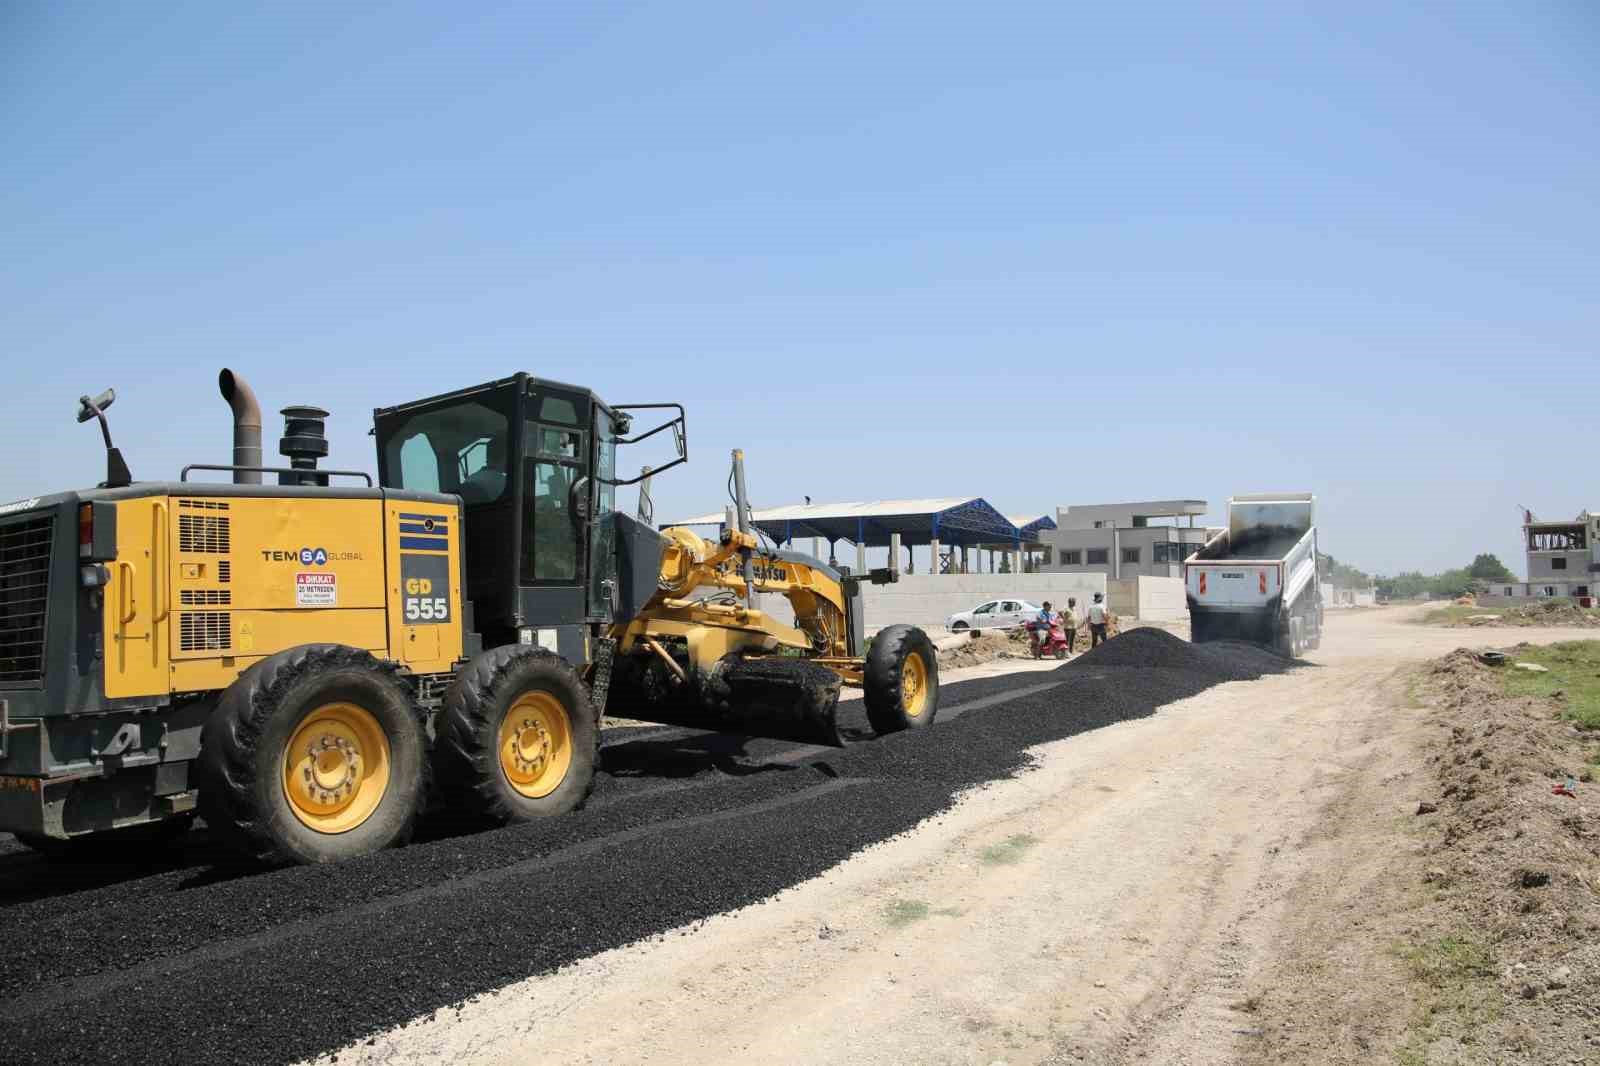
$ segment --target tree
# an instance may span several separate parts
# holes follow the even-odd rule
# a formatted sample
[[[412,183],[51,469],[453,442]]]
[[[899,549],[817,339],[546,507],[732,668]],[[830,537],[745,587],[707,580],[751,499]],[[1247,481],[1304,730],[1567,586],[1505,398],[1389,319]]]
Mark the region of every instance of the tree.
[[[1418,571],[1409,571],[1386,577],[1381,576],[1376,579],[1378,594],[1386,599],[1410,599],[1423,597],[1431,591],[1430,586],[1432,579]]]
[[[1435,596],[1445,598],[1453,598],[1473,591],[1473,578],[1468,568],[1459,568],[1446,571],[1428,580],[1428,591]]]
[[[1515,576],[1493,553],[1479,553],[1467,570],[1472,578],[1490,582],[1516,582]]]
[[[1486,561],[1504,572],[1504,568],[1491,554],[1478,555],[1472,566],[1453,569],[1434,575],[1425,575],[1418,571],[1403,572],[1389,577],[1381,576],[1375,579],[1379,595],[1391,599],[1411,599],[1425,597],[1454,598],[1474,591],[1475,583],[1488,580],[1515,580],[1511,578],[1484,578],[1477,576],[1480,569],[1487,573]]]
[[[1367,588],[1373,584],[1373,578],[1366,573],[1352,566],[1340,562],[1330,555],[1319,553],[1319,560],[1324,577],[1334,585],[1344,588]]]

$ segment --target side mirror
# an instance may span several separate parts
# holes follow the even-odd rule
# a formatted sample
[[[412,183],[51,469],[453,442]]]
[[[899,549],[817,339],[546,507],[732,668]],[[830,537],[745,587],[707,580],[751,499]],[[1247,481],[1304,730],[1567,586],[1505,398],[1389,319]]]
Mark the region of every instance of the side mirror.
[[[113,444],[108,423],[104,412],[115,400],[115,389],[107,389],[97,397],[81,396],[79,402],[80,406],[75,419],[81,424],[93,420],[98,420],[102,433],[107,455],[107,477],[100,487],[111,488],[122,487],[131,484],[131,475],[122,454]]]
[[[97,417],[100,412],[106,410],[113,404],[116,397],[114,389],[108,389],[92,399],[87,396],[80,397],[79,406],[76,416],[77,423],[85,423]]]
[[[648,477],[681,464],[687,461],[686,419],[682,405],[674,403],[619,405],[613,409],[617,417],[629,419],[630,428],[632,416],[625,412],[647,410],[663,410],[675,413],[672,417],[648,430],[632,437],[619,435],[615,442],[619,446],[637,443],[670,429],[677,457],[662,466],[647,470],[638,477],[631,479],[615,479],[607,482],[615,486],[626,486],[636,484]]]

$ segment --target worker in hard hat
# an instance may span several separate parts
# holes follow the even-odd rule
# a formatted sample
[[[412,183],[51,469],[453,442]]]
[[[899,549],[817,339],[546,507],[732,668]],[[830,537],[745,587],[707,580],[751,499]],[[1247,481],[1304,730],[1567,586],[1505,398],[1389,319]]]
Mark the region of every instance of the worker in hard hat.
[[[1088,622],[1091,633],[1091,648],[1096,647],[1103,641],[1108,639],[1108,627],[1111,615],[1104,601],[1104,594],[1096,591],[1093,595],[1093,601],[1087,611]]]

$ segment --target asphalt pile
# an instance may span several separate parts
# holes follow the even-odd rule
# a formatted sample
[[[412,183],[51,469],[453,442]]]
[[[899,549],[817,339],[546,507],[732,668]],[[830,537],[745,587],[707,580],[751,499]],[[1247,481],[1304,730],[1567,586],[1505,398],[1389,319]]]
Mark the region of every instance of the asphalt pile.
[[[1252,643],[1237,641],[1222,641],[1192,644],[1165,631],[1149,627],[1131,629],[1115,639],[1104,643],[1081,656],[1074,665],[1080,668],[1130,667],[1180,670],[1215,683],[1236,680],[1247,680],[1282,671],[1288,664],[1278,653]]]
[[[1058,669],[947,686],[940,695],[943,708],[1000,697],[1001,701],[942,719],[933,727],[834,749],[668,728],[620,729],[606,739],[600,785],[587,809],[549,822],[460,836],[437,826],[423,843],[339,865],[244,874],[210,865],[202,834],[165,868],[85,871],[82,891],[74,891],[70,873],[20,853],[0,853],[0,886],[35,877],[55,880],[60,892],[0,892],[0,1016],[6,1017],[6,1062],[286,1064],[578,959],[764,900],[949,808],[962,790],[1026,771],[1035,745],[1156,713],[1157,708],[1222,682],[1282,671],[1287,661],[1247,645],[1191,646],[1159,630],[1135,630]]]

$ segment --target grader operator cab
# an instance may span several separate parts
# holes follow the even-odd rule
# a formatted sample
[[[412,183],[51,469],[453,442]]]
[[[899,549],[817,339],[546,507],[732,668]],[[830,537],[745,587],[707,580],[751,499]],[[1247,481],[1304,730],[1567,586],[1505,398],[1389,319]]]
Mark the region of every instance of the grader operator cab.
[[[734,504],[716,542],[684,529],[655,530],[618,510],[617,448],[669,433],[677,455],[651,475],[687,461],[684,410],[677,404],[608,406],[589,390],[522,375],[374,412],[379,477],[318,467],[328,450],[321,408],[285,408],[284,467],[262,465],[260,409],[247,383],[225,369],[218,382],[235,415],[233,462],[185,467],[177,482],[133,482],[105,418],[115,394],[80,399],[79,421],[98,420],[107,448],[107,478],[97,487],[0,505],[0,829],[49,854],[76,854],[106,844],[137,848],[184,832],[199,813],[216,840],[256,859],[319,863],[403,843],[427,802],[474,824],[500,824],[560,814],[582,805],[595,779],[601,713],[841,744],[835,713],[841,683],[862,684],[869,721],[878,733],[931,725],[937,710],[936,656],[920,629],[892,625],[865,648],[858,582],[893,580],[892,572],[850,576],[810,558],[762,546],[751,523],[741,455],[733,455]],[[762,594],[787,599],[793,626],[761,607]],[[232,483],[190,481],[196,471],[227,472]],[[660,422],[636,432],[636,416]]]

